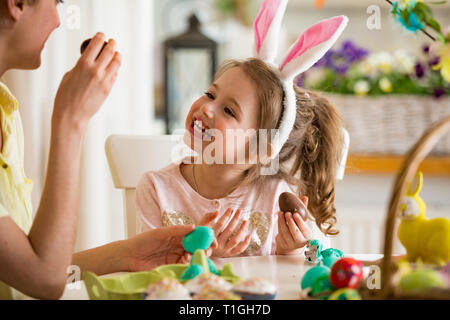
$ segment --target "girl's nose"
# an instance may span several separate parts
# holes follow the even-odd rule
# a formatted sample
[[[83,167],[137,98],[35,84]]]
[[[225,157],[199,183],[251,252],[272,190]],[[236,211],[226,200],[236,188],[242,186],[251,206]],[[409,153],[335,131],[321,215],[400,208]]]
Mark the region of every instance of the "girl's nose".
[[[206,103],[201,106],[201,111],[208,119],[212,119],[214,116],[213,110],[213,106],[212,103]]]

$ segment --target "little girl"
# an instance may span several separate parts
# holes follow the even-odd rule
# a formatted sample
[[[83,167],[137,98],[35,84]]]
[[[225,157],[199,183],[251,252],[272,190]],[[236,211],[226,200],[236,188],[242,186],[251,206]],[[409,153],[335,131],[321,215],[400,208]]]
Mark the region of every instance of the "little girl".
[[[274,45],[288,0],[265,0],[262,9],[255,22],[256,50],[258,57],[242,61],[231,60],[223,64],[219,69],[212,84],[202,97],[193,103],[185,123],[188,137],[185,141],[199,156],[194,159],[187,158],[159,170],[145,173],[137,186],[136,201],[139,231],[168,225],[185,224],[210,225],[214,230],[219,245],[213,252],[213,256],[223,257],[243,255],[300,254],[309,239],[319,239],[328,247],[330,242],[324,235],[335,234],[334,182],[343,144],[340,118],[334,107],[324,98],[292,85],[295,75],[305,71],[324,55],[336,40],[346,26],[348,19],[342,16],[322,21],[309,28],[291,48],[280,68],[273,63],[275,52]],[[304,221],[299,213],[281,212],[278,203],[279,195],[284,192],[295,192],[310,209]],[[277,168],[270,175],[266,174],[268,165]],[[278,140],[272,135],[264,135],[278,129]],[[234,134],[230,139],[229,132],[237,133],[237,143]]]
[[[279,154],[280,170],[274,175],[259,175],[261,163],[254,165],[193,163],[188,157],[161,170],[145,173],[137,187],[137,206],[139,231],[163,226],[180,224],[203,223],[216,218],[217,214],[204,215],[210,212],[225,212],[214,225],[219,246],[212,256],[230,256],[243,253],[247,255],[263,255],[297,253],[311,237],[327,242],[319,230],[327,234],[335,234],[333,227],[336,222],[334,203],[334,186],[336,167],[342,145],[340,137],[341,121],[334,107],[324,98],[296,87],[297,109],[296,121],[292,133]],[[214,82],[205,94],[194,102],[186,119],[186,128],[195,139],[197,134],[193,127],[195,121],[200,119],[204,127],[223,131],[227,129],[274,128],[279,123],[282,106],[283,89],[277,77],[263,61],[254,58],[242,62],[230,61],[221,66],[216,75]],[[298,214],[279,213],[278,196],[285,191],[296,192],[299,196],[306,195],[302,200],[309,203],[309,210],[315,219],[316,225],[311,224],[311,217],[305,223]],[[203,138],[202,145],[203,151],[211,142]],[[254,232],[245,236],[247,228]],[[237,228],[240,220],[245,221]]]

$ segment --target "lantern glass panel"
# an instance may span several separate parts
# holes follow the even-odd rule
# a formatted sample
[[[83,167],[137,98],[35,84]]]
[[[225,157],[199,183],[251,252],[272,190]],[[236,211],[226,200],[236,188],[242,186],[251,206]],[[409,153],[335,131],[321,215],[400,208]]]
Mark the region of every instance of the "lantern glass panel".
[[[192,105],[207,89],[211,83],[211,51],[206,49],[182,48],[171,48],[168,53],[168,83],[169,133],[174,133],[175,130],[185,128],[185,120]]]

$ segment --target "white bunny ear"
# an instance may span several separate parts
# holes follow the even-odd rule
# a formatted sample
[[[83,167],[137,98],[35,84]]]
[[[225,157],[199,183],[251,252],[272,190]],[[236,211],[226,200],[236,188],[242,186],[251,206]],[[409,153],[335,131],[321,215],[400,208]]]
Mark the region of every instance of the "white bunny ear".
[[[349,19],[345,16],[339,16],[324,20],[321,21],[308,28],[290,48],[286,57],[281,65],[280,69],[283,79],[292,79],[297,75],[304,72],[314,65],[317,61],[321,59],[325,54],[335,43],[347,25]]]
[[[285,12],[288,0],[265,0],[262,5],[262,7],[254,23],[255,39],[255,46],[256,56],[266,62],[271,63],[275,60],[277,53],[279,32],[281,27],[281,23]]]

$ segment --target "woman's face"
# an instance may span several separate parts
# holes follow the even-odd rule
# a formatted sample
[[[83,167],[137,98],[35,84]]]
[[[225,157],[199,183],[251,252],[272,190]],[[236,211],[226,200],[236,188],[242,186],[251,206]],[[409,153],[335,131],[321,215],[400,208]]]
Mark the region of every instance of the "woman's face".
[[[232,161],[237,161],[237,154],[243,150],[245,151],[249,138],[244,133],[254,132],[257,127],[259,115],[257,89],[254,83],[244,72],[240,67],[233,67],[222,74],[208,89],[205,94],[195,101],[192,106],[186,119],[185,128],[190,134],[189,142],[185,140],[192,149],[198,152],[204,150],[203,156],[205,159],[205,153],[210,154],[217,160],[222,158],[223,163],[230,163],[225,159],[235,159]],[[206,152],[207,148],[211,143],[215,143],[214,148],[210,147],[208,152]],[[231,138],[232,134],[240,138]],[[217,139],[222,138],[221,144]],[[228,158],[225,157],[228,151]],[[249,128],[254,130],[247,131]],[[221,155],[216,154],[220,151]],[[233,152],[232,156],[229,152]]]
[[[18,39],[22,39],[14,43],[17,60],[13,67],[23,69],[35,69],[39,67],[41,63],[41,53],[50,34],[60,25],[60,21],[57,9],[57,4],[61,1],[53,0],[37,0],[33,3],[24,2],[23,12],[16,24],[15,30]]]

